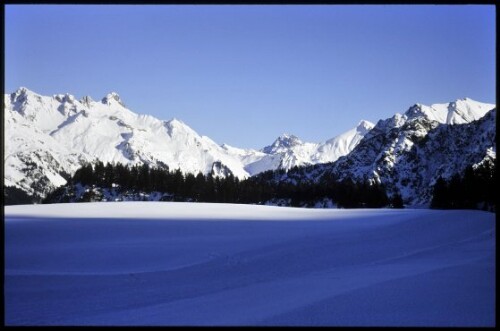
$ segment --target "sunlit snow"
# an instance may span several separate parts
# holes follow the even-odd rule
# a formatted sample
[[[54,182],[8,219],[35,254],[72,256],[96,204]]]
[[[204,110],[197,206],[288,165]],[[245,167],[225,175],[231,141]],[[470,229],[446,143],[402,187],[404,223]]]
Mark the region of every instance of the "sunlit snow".
[[[6,136],[5,181],[6,186],[16,186],[31,194],[47,194],[42,190],[33,191],[34,178],[47,177],[46,192],[65,183],[64,179],[50,174],[64,172],[72,174],[85,162],[100,161],[104,163],[167,165],[173,170],[179,168],[185,173],[211,173],[214,162],[220,162],[232,172],[234,176],[243,179],[261,172],[278,168],[289,169],[293,166],[321,162],[331,162],[350,152],[373,124],[363,121],[363,131],[358,127],[323,143],[301,143],[289,149],[282,149],[271,154],[252,149],[239,149],[225,144],[221,146],[208,137],[200,135],[180,120],[174,118],[168,121],[161,120],[149,115],[137,114],[128,109],[117,93],[110,93],[97,102],[86,96],[80,100],[69,94],[60,94],[52,96],[42,96],[26,88],[21,88],[13,93],[4,95],[6,126]],[[30,169],[31,162],[37,163],[37,167]]]

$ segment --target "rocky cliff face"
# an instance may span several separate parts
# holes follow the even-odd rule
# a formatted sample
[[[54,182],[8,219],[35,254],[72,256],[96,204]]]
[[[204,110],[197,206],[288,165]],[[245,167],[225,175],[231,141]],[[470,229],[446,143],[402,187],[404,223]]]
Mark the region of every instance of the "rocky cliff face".
[[[295,182],[299,180],[320,181],[323,176],[333,177],[341,180],[349,178],[358,181],[370,181],[384,184],[390,194],[400,193],[406,204],[413,206],[429,206],[433,186],[438,177],[449,178],[454,174],[463,172],[468,165],[475,165],[482,162],[492,163],[496,158],[496,110],[494,105],[482,104],[469,99],[463,99],[446,105],[442,104],[429,107],[420,105],[415,105],[402,115],[397,114],[388,119],[379,121],[363,138],[350,153],[340,158],[334,163],[322,164],[289,172],[276,180]]]

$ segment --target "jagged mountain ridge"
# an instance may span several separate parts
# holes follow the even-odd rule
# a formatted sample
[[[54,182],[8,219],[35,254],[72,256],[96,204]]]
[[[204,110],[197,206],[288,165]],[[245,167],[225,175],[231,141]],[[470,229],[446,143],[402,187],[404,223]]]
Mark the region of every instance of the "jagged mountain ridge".
[[[280,160],[277,169],[290,169],[295,166],[303,166],[336,161],[340,157],[348,154],[375,125],[362,119],[356,127],[338,136],[321,143],[312,143],[302,142],[298,137],[288,134],[284,134],[277,138],[272,145],[264,147],[262,151],[271,155],[280,155]]]
[[[411,107],[403,114],[397,114],[387,120],[381,120],[364,137],[350,153],[329,164],[321,164],[285,174],[276,180],[294,182],[299,180],[319,181],[324,176],[334,177],[339,180],[350,179],[357,181],[367,180],[385,184],[390,194],[400,193],[405,203],[412,206],[429,206],[433,186],[438,177],[446,179],[457,173],[462,173],[467,166],[487,162],[491,164],[496,161],[496,105],[480,103],[469,99],[462,99],[448,104],[438,104],[430,107],[417,104]]]
[[[172,169],[180,168],[185,173],[203,173],[224,176],[230,173],[239,178],[245,178],[267,170],[286,169],[306,164],[333,161],[346,154],[357,144],[373,125],[365,120],[356,128],[323,143],[317,144],[300,142],[287,148],[254,150],[234,148],[226,144],[219,145],[206,136],[201,136],[180,120],[174,119],[166,121],[147,115],[139,115],[128,109],[117,93],[111,92],[98,102],[87,96],[79,100],[68,94],[59,94],[52,96],[42,96],[23,87],[4,97],[5,113],[5,186],[13,186],[42,197],[55,188],[62,185],[83,163],[97,161],[128,164],[147,164],[155,166],[167,166]]]

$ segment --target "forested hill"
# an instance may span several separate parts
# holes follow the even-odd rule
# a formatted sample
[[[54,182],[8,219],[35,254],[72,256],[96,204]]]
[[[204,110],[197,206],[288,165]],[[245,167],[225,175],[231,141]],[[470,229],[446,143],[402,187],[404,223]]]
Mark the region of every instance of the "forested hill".
[[[94,165],[88,164],[76,171],[74,176],[68,180],[68,184],[59,188],[47,196],[43,203],[68,202],[106,201],[120,201],[135,200],[166,201],[220,202],[229,203],[266,204],[308,207],[382,207],[392,205],[401,207],[401,202],[396,200],[390,201],[384,189],[381,185],[365,183],[355,183],[348,180],[339,182],[331,181],[314,184],[305,182],[296,184],[284,183],[275,184],[268,180],[269,172],[241,181],[230,174],[225,177],[199,174],[184,174],[179,170],[170,170],[166,168],[152,168],[145,164],[140,166],[125,166],[121,164],[112,165],[99,162]]]

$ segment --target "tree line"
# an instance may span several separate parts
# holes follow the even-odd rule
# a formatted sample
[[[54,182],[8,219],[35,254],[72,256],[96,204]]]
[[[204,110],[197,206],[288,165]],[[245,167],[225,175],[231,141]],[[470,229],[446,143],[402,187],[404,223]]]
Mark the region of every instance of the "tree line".
[[[78,183],[84,186],[93,186],[101,188],[114,188],[122,192],[128,191],[157,192],[168,193],[173,201],[182,201],[228,203],[261,204],[275,200],[286,200],[290,206],[311,207],[317,202],[325,198],[330,199],[340,208],[376,208],[389,206],[399,208],[403,208],[403,202],[400,195],[396,194],[392,199],[388,198],[384,185],[364,181],[359,183],[349,180],[338,181],[333,177],[325,177],[317,183],[306,181],[301,181],[290,183],[268,180],[273,176],[273,172],[267,172],[242,180],[230,174],[225,177],[220,177],[211,175],[183,173],[180,169],[170,170],[167,166],[153,167],[146,164],[132,166],[120,164],[103,163],[99,161],[94,164],[86,164],[76,171],[65,186],[60,188],[48,195],[44,202],[48,203],[65,201],[63,196],[69,188],[73,187]],[[80,201],[89,201],[85,198]]]
[[[468,165],[463,174],[455,174],[448,180],[439,177],[436,182],[433,189],[433,197],[431,203],[431,208],[442,209],[480,209],[492,211],[496,211],[495,203],[496,191],[495,193],[496,175],[496,168],[494,164],[490,165],[481,166],[474,168]]]

